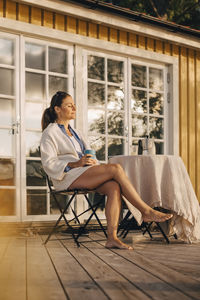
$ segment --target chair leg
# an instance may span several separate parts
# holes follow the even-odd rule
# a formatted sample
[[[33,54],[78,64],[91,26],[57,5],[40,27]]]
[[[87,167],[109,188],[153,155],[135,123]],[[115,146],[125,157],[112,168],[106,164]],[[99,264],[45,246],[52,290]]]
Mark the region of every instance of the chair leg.
[[[145,229],[143,232],[143,236],[147,231],[151,239],[153,239],[153,236],[151,234],[150,230],[149,230],[153,222],[148,223],[150,224],[143,222]]]
[[[86,196],[88,195],[84,195],[89,205],[93,212],[93,215],[95,215],[95,217],[101,228],[103,232],[107,239],[107,234],[97,215],[96,213],[96,209],[95,211],[88,197]],[[97,209],[98,207],[98,206],[101,202],[100,200],[97,205]]]
[[[60,217],[59,217],[47,238],[44,243],[45,245],[48,242],[55,230],[60,222],[62,218],[64,219],[67,226],[71,227],[68,222],[65,216],[65,214],[72,201],[76,194],[72,194],[74,195],[72,196],[64,209],[64,211],[61,207],[58,201],[57,200],[56,196],[53,194],[54,199],[57,204],[58,207],[61,213]],[[75,236],[72,230],[72,235],[75,241]]]
[[[170,243],[168,237],[166,235],[158,222],[156,222],[157,225],[163,236],[168,244]]]

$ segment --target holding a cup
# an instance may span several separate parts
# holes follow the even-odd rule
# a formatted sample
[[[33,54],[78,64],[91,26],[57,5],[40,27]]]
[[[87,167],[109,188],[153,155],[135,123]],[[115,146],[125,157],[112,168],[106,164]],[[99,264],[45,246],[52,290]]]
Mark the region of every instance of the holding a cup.
[[[92,159],[96,160],[96,151],[92,149],[87,149],[84,151],[84,155],[85,155]],[[87,164],[86,165],[87,167]]]

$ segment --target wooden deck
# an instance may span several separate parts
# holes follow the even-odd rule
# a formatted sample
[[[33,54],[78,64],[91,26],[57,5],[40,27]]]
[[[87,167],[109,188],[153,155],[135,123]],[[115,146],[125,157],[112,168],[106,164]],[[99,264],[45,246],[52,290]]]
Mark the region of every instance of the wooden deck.
[[[152,241],[147,237],[143,237],[140,231],[128,234],[126,242],[134,246],[134,251],[120,250],[107,250],[104,246],[105,241],[102,234],[90,233],[90,237],[83,237],[82,240],[87,241],[79,248],[70,240],[61,234],[58,241],[55,236],[45,247],[42,242],[46,236],[36,234],[28,236],[23,235],[0,237],[0,300],[41,300],[88,299],[97,300],[111,299],[115,300],[136,299],[156,299],[160,300],[167,299],[181,300],[192,299],[200,299],[200,244],[194,244],[190,245],[171,239],[169,246],[159,238]]]

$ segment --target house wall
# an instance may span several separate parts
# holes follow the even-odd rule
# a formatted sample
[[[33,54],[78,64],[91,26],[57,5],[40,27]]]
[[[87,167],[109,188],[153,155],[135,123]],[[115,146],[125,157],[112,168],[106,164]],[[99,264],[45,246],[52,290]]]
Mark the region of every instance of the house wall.
[[[0,17],[3,17],[59,30],[103,40],[126,45],[172,56],[179,58],[179,131],[179,143],[180,155],[184,162],[190,176],[193,186],[200,202],[200,171],[200,50],[195,50],[164,41],[148,37],[97,24],[66,15],[52,12],[47,9],[43,9],[7,0],[0,0]]]

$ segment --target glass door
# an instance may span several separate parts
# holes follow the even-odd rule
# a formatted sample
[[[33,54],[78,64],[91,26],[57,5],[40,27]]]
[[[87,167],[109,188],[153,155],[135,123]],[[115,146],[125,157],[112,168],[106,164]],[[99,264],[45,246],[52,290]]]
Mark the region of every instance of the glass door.
[[[23,130],[21,156],[22,154],[22,195],[23,199],[22,204],[23,220],[52,220],[56,219],[59,212],[53,199],[49,195],[45,175],[42,168],[39,149],[39,145],[42,133],[41,126],[41,119],[44,109],[50,105],[51,98],[55,92],[59,90],[69,92],[73,97],[73,47],[55,43],[27,38],[23,38],[21,46],[23,54],[22,71],[23,76],[21,89],[22,91],[22,113],[23,117],[22,126]],[[62,196],[63,206],[67,200],[67,196]],[[67,214],[71,214],[70,209]]]
[[[15,221],[20,220],[20,176],[19,143],[20,129],[19,106],[19,41],[17,36],[8,34],[0,33],[0,221]]]

